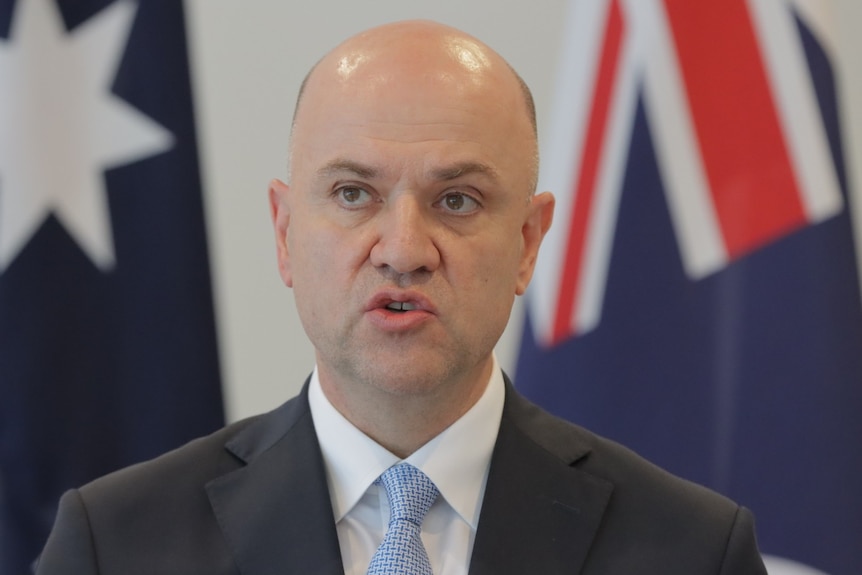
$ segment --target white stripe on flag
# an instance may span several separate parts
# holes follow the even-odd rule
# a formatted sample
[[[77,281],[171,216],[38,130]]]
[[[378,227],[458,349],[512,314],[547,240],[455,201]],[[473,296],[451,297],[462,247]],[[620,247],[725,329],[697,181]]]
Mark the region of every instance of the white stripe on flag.
[[[836,28],[837,24],[832,7],[834,3],[821,0],[787,0],[790,6],[799,16],[819,42],[830,58],[834,63],[834,58],[838,56],[839,52],[836,42]]]
[[[584,333],[595,328],[600,321],[606,288],[606,284],[617,220],[624,176],[636,110],[640,60],[641,56],[637,48],[641,45],[639,28],[630,16],[633,6],[642,0],[627,0],[623,5],[626,31],[623,37],[621,49],[621,61],[614,84],[617,88],[612,95],[609,114],[608,131],[599,166],[593,212],[588,220],[585,259],[583,263],[582,286],[574,311],[573,326],[576,333]]]
[[[559,277],[565,262],[571,211],[575,200],[574,189],[582,154],[599,60],[597,56],[602,44],[610,2],[592,1],[570,2],[565,27],[563,51],[557,75],[557,82],[551,117],[553,122],[548,131],[547,144],[542,146],[542,165],[538,189],[552,191],[556,197],[555,220],[546,237],[536,265],[535,278],[531,285],[528,300],[536,339],[547,344],[552,337],[560,286]]]
[[[748,0],[750,11],[763,54],[767,72],[791,159],[797,176],[802,200],[810,222],[815,223],[838,214],[843,209],[843,201],[837,176],[806,58],[792,11],[786,3],[777,3],[773,0]]]
[[[689,107],[666,13],[661,0],[645,0],[632,3],[644,32],[646,68],[645,73],[645,101],[660,171],[665,188],[671,217],[680,247],[683,263],[688,276],[697,279],[716,271],[726,264],[728,257],[713,205],[696,134],[693,127]]]

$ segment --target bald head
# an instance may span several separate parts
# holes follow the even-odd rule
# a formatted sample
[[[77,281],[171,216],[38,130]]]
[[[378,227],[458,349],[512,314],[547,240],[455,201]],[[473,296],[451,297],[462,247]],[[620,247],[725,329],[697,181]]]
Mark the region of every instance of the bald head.
[[[317,100],[335,90],[343,95],[352,90],[357,97],[378,97],[384,94],[405,93],[404,86],[419,88],[418,94],[427,86],[429,94],[438,93],[441,87],[445,96],[436,102],[426,101],[424,105],[441,106],[458,105],[459,99],[492,98],[505,114],[517,116],[529,130],[529,141],[524,160],[530,163],[531,179],[531,192],[535,190],[538,168],[538,152],[535,108],[531,92],[525,82],[501,56],[479,40],[457,29],[430,21],[406,21],[388,24],[368,30],[348,39],[324,56],[308,73],[299,89],[292,127],[288,173],[292,172],[295,155],[296,133],[309,119],[304,112],[306,100]],[[392,102],[394,107],[407,114],[422,102],[406,98]],[[337,114],[338,109],[331,109],[328,113]]]
[[[319,61],[306,81],[293,123],[291,182],[271,181],[269,196],[282,279],[292,289],[302,323],[315,348],[321,388],[336,408],[367,435],[403,458],[451,424],[472,406],[486,387],[494,366],[493,349],[506,326],[515,296],[523,294],[533,273],[539,245],[551,222],[554,202],[551,193],[535,194],[537,144],[529,93],[508,64],[487,46],[460,31],[434,23],[412,21],[378,27],[347,40]],[[399,313],[392,308],[394,301],[403,304]]]

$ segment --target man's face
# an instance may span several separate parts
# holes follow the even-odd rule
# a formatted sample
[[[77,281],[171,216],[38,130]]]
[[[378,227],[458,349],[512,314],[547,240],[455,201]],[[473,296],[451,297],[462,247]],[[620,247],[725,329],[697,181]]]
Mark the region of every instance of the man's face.
[[[389,57],[382,64],[360,51],[332,62],[324,62],[307,87],[294,130],[291,185],[274,182],[271,191],[282,277],[294,290],[301,321],[316,350],[322,383],[340,385],[357,383],[396,393],[425,393],[447,385],[485,385],[492,351],[507,322],[515,295],[527,288],[540,238],[551,221],[552,197],[531,197],[535,141],[522,96],[513,78],[499,68],[472,70],[454,57],[449,61],[411,62]]]

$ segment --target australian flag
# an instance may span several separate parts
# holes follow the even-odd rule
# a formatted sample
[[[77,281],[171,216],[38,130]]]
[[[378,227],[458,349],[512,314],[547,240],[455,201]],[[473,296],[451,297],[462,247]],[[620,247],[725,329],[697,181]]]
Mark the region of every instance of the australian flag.
[[[107,472],[156,455],[223,424],[223,415],[213,307],[192,105],[182,1],[169,0],[0,0],[0,574],[25,574],[46,540],[61,492]]]
[[[572,5],[552,129],[543,151],[545,163],[540,187],[557,192],[557,213],[528,296],[527,321],[515,381],[528,396],[563,416],[616,439],[672,471],[727,494],[756,512],[760,546],[771,574],[862,574],[862,295],[859,278],[859,223],[853,220],[848,172],[836,90],[834,36],[827,2],[779,0],[581,0]]]

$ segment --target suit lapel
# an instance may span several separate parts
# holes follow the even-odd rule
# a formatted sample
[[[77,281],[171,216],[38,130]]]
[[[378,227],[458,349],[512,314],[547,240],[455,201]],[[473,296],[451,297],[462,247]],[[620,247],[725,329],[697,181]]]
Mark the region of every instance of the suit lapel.
[[[470,575],[494,575],[580,573],[614,486],[578,469],[576,463],[589,455],[589,443],[576,429],[543,412],[516,394],[507,380],[507,398],[489,474],[469,571]],[[208,483],[206,489],[214,512],[242,575],[287,575],[294,573],[325,575],[344,575],[322,457],[308,406],[306,388],[300,396],[249,425],[229,442],[226,447],[238,460],[240,467]]]
[[[469,571],[470,575],[509,575],[528,573],[555,574],[580,572],[602,518],[613,488],[611,483],[578,470],[573,464],[590,454],[588,444],[577,430],[542,412],[521,398],[507,384],[507,399],[489,474]]]
[[[285,575],[291,573],[331,575],[343,575],[343,569],[323,463],[304,389],[300,396],[273,412],[264,416],[237,435],[226,447],[246,465],[210,482],[206,487],[212,507],[242,575]]]

